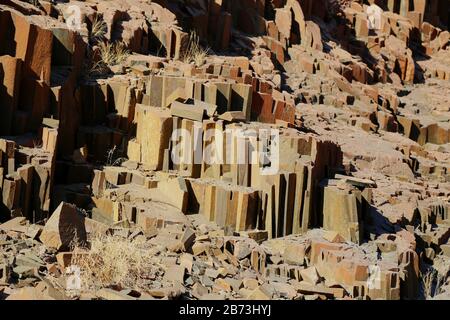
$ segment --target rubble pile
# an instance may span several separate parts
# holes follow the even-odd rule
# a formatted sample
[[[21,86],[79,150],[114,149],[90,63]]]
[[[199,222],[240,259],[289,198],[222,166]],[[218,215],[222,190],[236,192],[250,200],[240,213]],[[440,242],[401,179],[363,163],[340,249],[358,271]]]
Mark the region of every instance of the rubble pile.
[[[0,0],[0,195],[0,295],[6,299],[358,299],[448,299],[450,294],[450,66],[450,6],[446,0],[319,0],[173,0],[45,1]]]

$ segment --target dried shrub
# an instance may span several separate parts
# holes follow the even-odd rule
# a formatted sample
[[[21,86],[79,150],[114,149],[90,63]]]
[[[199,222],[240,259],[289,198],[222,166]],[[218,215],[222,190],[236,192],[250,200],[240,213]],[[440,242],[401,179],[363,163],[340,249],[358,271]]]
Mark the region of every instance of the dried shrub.
[[[200,43],[200,39],[196,32],[194,31],[190,33],[188,44],[182,56],[182,61],[186,63],[194,63],[198,67],[204,64],[207,56],[209,52],[209,48],[204,48]]]
[[[426,300],[429,300],[440,293],[441,293],[441,288],[442,286],[445,282],[444,276],[438,272],[435,268],[429,268],[423,273],[422,274],[421,281],[422,283],[423,295]]]
[[[101,42],[98,47],[99,58],[96,62],[92,62],[86,66],[86,73],[91,76],[107,74],[110,70],[110,67],[117,65],[125,61],[130,54],[126,46],[123,42],[117,42],[113,43],[105,42]]]
[[[126,46],[123,42],[117,42],[111,43],[107,42],[102,42],[99,46],[99,50],[101,61],[108,66],[113,66],[121,63],[125,61],[130,54]]]
[[[96,16],[92,24],[91,32],[89,37],[90,43],[94,44],[99,42],[100,41],[104,40],[104,37],[107,31],[107,26],[105,22],[100,18]]]
[[[151,259],[153,254],[146,242],[145,238],[138,237],[134,239],[130,239],[111,235],[103,235],[97,234],[92,237],[90,241],[90,248],[88,251],[84,248],[80,247],[75,247],[73,251],[72,266],[77,266],[80,270],[82,289],[87,290],[95,290],[103,287],[118,286],[125,288],[141,289],[146,287],[152,268],[152,263]]]

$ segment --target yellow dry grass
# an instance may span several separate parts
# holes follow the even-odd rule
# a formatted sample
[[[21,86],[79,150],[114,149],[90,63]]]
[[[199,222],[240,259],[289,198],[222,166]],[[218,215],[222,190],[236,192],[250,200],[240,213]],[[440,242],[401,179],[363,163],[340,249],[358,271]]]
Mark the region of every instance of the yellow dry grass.
[[[126,45],[122,42],[116,42],[112,43],[106,42],[102,42],[99,46],[99,50],[101,61],[105,64],[109,66],[113,66],[124,62],[129,55],[129,51],[127,50]]]
[[[422,279],[421,279],[424,297],[427,301],[431,299],[435,296],[439,294],[441,290],[441,286],[445,283],[445,279],[444,278],[436,269],[432,268],[431,268],[426,271],[427,272],[422,273]]]
[[[96,15],[92,24],[92,27],[90,35],[90,39],[91,43],[96,43],[104,39],[104,37],[107,31],[107,26],[105,22],[100,18]]]
[[[81,283],[83,291],[95,290],[103,287],[107,287],[115,285],[120,287],[137,289],[144,288],[152,271],[152,261],[153,251],[147,246],[144,238],[137,237],[133,240],[117,236],[109,235],[94,235],[90,242],[90,248],[87,252],[86,248],[75,247],[73,251],[72,266],[77,266],[80,270]]]
[[[188,44],[184,53],[182,57],[183,62],[188,63],[194,63],[198,67],[204,64],[210,48],[203,48],[200,43],[200,39],[196,32],[194,31],[190,33]]]
[[[101,42],[98,46],[99,53],[100,59],[92,64],[88,67],[88,74],[92,75],[99,74],[103,74],[108,72],[110,66],[114,66],[120,64],[125,61],[130,54],[126,46],[123,42],[116,42],[112,43],[106,42]]]

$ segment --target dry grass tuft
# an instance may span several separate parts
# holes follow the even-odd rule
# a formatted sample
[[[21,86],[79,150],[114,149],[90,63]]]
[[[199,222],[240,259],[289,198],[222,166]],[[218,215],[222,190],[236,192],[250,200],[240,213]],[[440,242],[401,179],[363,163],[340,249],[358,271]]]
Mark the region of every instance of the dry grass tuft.
[[[85,69],[86,67],[86,74],[90,75],[88,76],[102,75],[109,72],[109,70],[108,66],[101,61],[96,61],[98,62],[86,63]]]
[[[116,157],[117,146],[114,146],[114,147],[108,150],[106,157],[107,157],[106,161],[106,165],[109,166],[119,166],[124,162],[128,160],[127,158],[123,157]]]
[[[444,284],[445,280],[443,276],[435,269],[433,268],[429,268],[426,272],[422,273],[422,278],[421,283],[422,281],[423,294],[425,299],[428,300],[432,299],[434,296],[438,295],[441,291],[441,286]]]
[[[79,247],[74,248],[74,255],[71,264],[80,268],[80,273],[82,290],[94,290],[115,285],[125,288],[131,288],[136,289],[145,288],[152,270],[151,265],[152,251],[146,244],[145,239],[138,237],[133,240],[111,235],[96,235],[90,240],[90,251]]]
[[[99,50],[101,61],[105,64],[109,66],[113,66],[124,62],[129,55],[129,52],[126,46],[123,42],[108,43],[102,42],[99,46]]]
[[[196,32],[194,31],[190,33],[189,40],[187,47],[182,57],[183,62],[188,63],[194,63],[198,68],[205,63],[205,60],[209,52],[209,48],[203,48],[200,43],[200,39]]]
[[[105,35],[107,31],[107,27],[106,23],[97,16],[96,16],[92,24],[92,30],[91,28],[90,38],[89,38],[91,43],[98,43],[98,42],[103,40]]]
[[[423,293],[426,300],[432,298],[432,293],[434,277],[434,273],[432,270],[428,270],[422,275],[422,279]]]
[[[105,42],[101,42],[99,45],[99,51],[100,59],[87,66],[87,73],[90,75],[101,75],[109,72],[109,67],[114,66],[120,64],[125,61],[130,54],[126,46],[123,42],[117,42],[113,43]]]

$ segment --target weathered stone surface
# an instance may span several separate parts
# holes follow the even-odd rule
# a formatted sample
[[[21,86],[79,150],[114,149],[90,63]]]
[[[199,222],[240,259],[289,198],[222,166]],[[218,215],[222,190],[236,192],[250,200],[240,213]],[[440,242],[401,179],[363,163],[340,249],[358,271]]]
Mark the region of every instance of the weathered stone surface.
[[[0,261],[0,294],[9,299],[218,299],[395,299],[423,299],[425,291],[420,289],[427,273],[448,281],[449,202],[450,77],[448,1],[296,1],[188,1],[94,0],[86,2],[4,1],[0,7],[0,183],[0,243],[4,259]],[[74,6],[81,10],[81,24],[69,27]],[[442,286],[441,292],[430,292],[436,299],[448,296],[449,286]],[[75,262],[80,269],[83,287],[77,291]]]
[[[40,239],[47,247],[58,250],[67,250],[73,245],[77,245],[86,241],[86,231],[84,222],[84,218],[77,210],[75,206],[62,202],[52,214],[41,233]]]

